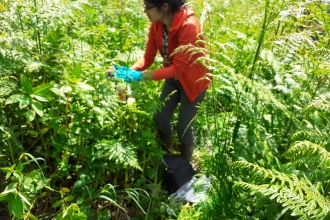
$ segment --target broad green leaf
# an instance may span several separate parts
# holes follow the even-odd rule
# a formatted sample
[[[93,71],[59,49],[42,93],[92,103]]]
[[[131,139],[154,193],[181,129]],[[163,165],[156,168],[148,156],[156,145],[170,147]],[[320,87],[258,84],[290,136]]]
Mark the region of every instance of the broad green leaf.
[[[59,96],[64,97],[65,97],[64,92],[64,91],[57,88],[53,88],[49,90],[53,91],[52,92]]]
[[[32,84],[28,78],[24,75],[21,75],[20,80],[22,88],[23,91],[29,94],[32,94],[33,93],[33,89]]]
[[[16,94],[11,96],[6,100],[5,104],[7,104],[5,105],[10,104],[20,102],[20,100],[24,98],[24,95],[20,94]]]
[[[72,78],[68,77],[67,79],[68,81],[69,82],[73,84],[79,82],[83,81],[82,80],[81,78]]]
[[[10,177],[12,173],[10,172],[7,173],[5,179],[6,177],[6,180]]]
[[[45,192],[43,192],[41,193],[36,197],[39,198],[43,198],[49,195]]]
[[[51,100],[48,96],[44,95],[36,95],[33,97],[39,101],[43,102],[47,102]]]
[[[0,202],[4,201],[8,201],[12,200],[15,196],[15,194],[13,193],[8,193],[4,194],[6,193],[1,193],[0,196]],[[11,191],[14,191],[12,192],[16,191],[16,189]]]
[[[33,101],[32,106],[32,107],[37,114],[41,117],[43,116],[43,109],[42,104],[36,101]]]
[[[8,179],[11,175],[13,170],[15,169],[16,165],[15,163],[12,167],[4,167],[0,168],[0,170],[1,170],[6,173],[6,179]],[[7,189],[10,185],[10,184],[5,188]]]
[[[63,199],[65,200],[63,201],[70,202],[74,199],[74,196],[68,196]]]
[[[153,138],[155,135],[155,133],[154,133],[149,130],[144,130],[146,131],[142,131],[142,137],[149,138]]]
[[[62,200],[59,200],[55,202],[52,206],[53,208],[57,208],[58,206],[62,204]]]
[[[95,90],[94,87],[91,86],[87,84],[81,82],[77,82],[77,84],[81,89],[89,91]]]
[[[15,196],[12,200],[8,201],[8,211],[12,214],[18,219],[21,219],[23,212],[23,202],[20,198],[19,196]]]
[[[47,127],[40,129],[40,135],[43,135],[50,129]]]
[[[81,74],[82,71],[81,66],[79,63],[78,65],[76,65],[73,71],[73,75],[77,78],[79,78]]]
[[[47,84],[43,84],[38,86],[32,89],[34,90],[33,94],[37,94],[42,92],[46,92],[50,90],[51,87],[52,89],[53,85],[54,84],[46,83]]]
[[[70,93],[72,91],[72,87],[70,86],[65,86],[61,87],[61,90],[65,93]]]
[[[38,136],[39,133],[37,131],[33,130],[28,130],[27,133],[30,134],[34,136]]]
[[[1,194],[10,194],[8,193],[16,192],[17,191],[16,186],[17,188],[17,183],[11,183],[7,185],[5,189]]]
[[[59,134],[66,134],[67,133],[67,129],[66,128],[61,126],[56,132]]]
[[[74,215],[73,219],[76,220],[87,220],[87,218],[86,214],[82,213],[78,213]]]
[[[23,180],[23,178],[22,173],[18,172],[13,172],[13,176],[17,178],[16,181],[18,181],[19,184],[21,184]]]
[[[21,197],[22,201],[23,201],[30,206],[31,206],[31,204],[24,195],[19,192],[18,193],[19,197]]]
[[[65,193],[69,193],[70,191],[71,190],[65,187],[64,187],[60,189],[62,190],[61,191]]]
[[[36,111],[30,110],[25,113],[24,114],[28,122],[30,122],[34,120],[36,115],[35,112]]]
[[[76,180],[78,181],[75,181],[74,186],[74,188],[79,188],[84,186],[85,185],[84,181],[80,180]]]
[[[76,203],[72,203],[69,208],[70,209],[71,209],[76,212],[79,212],[80,211],[79,207]]]
[[[7,201],[9,200],[9,195],[11,194],[0,194],[0,202]]]
[[[23,174],[21,172],[23,171],[24,167],[22,163],[21,162],[20,160],[17,164],[16,169],[15,168],[16,172],[14,172],[14,174],[17,173],[21,176]]]
[[[28,96],[23,96],[21,100],[20,98],[19,105],[20,109],[23,109],[27,107],[30,103],[30,97]]]

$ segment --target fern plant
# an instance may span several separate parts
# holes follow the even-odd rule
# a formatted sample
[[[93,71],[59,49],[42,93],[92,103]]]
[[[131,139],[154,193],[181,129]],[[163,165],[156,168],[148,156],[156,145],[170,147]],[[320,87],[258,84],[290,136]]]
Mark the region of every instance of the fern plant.
[[[206,25],[216,21],[221,24],[220,28],[211,30],[207,36],[212,39],[207,45],[209,50],[209,57],[202,61],[213,73],[213,84],[210,89],[208,98],[205,102],[208,109],[203,111],[203,115],[209,123],[208,129],[213,138],[213,161],[208,163],[208,167],[213,171],[216,177],[210,200],[203,206],[206,219],[213,215],[219,218],[240,218],[244,219],[263,218],[274,215],[277,219],[282,218],[289,218],[289,210],[295,210],[302,218],[306,217],[294,202],[282,208],[283,195],[294,188],[289,186],[297,180],[301,181],[301,188],[309,195],[313,195],[313,201],[304,196],[300,197],[300,202],[306,207],[318,200],[317,211],[311,210],[310,216],[327,216],[327,195],[314,190],[320,188],[316,180],[319,171],[310,171],[286,164],[286,158],[282,154],[297,141],[303,141],[312,135],[301,135],[304,131],[318,134],[313,138],[320,140],[315,142],[325,148],[327,143],[324,139],[328,133],[327,122],[325,111],[318,109],[311,110],[308,106],[316,99],[327,91],[328,65],[326,48],[327,36],[319,37],[319,41],[315,41],[310,33],[316,31],[312,29],[299,30],[299,25],[305,22],[304,18],[297,18],[293,9],[298,5],[298,1],[265,1],[263,6],[249,3],[249,11],[244,13],[244,9],[239,10],[237,5],[244,5],[248,1],[237,1],[235,5],[232,1],[215,5],[221,12],[215,17],[206,21]],[[283,189],[284,194],[276,195],[279,202],[268,201],[264,195],[244,191],[235,185],[235,195],[232,190],[234,181],[242,182],[241,177],[245,180],[252,177],[252,184],[268,189],[274,185],[279,189]],[[250,166],[257,166],[255,173],[251,173],[252,168],[238,173],[234,172],[236,166],[228,168],[228,164],[238,160],[247,160]],[[313,166],[311,161],[306,161],[306,167]],[[281,178],[285,179],[286,183],[282,185]],[[253,9],[259,12],[251,15]],[[258,171],[262,177],[258,179]],[[292,195],[300,192],[293,191]],[[238,10],[234,14],[231,10]],[[240,20],[236,19],[239,13]],[[317,71],[320,66],[322,71]],[[267,178],[262,182],[263,177]]]
[[[329,93],[321,94],[309,103],[303,110],[303,114],[305,115],[304,120],[299,124],[300,128],[297,132],[292,135],[291,139],[294,141],[300,141],[309,140],[315,143],[325,147],[326,151],[330,149],[329,136],[329,129],[326,125],[330,123],[329,120]]]
[[[297,216],[301,219],[323,219],[330,216],[330,208],[328,194],[329,181],[328,181],[330,173],[328,168],[329,160],[329,153],[322,146],[307,141],[303,142],[298,142],[294,144],[286,151],[284,155],[288,162],[282,165],[280,170],[270,169],[266,169],[258,165],[244,161],[232,162],[232,169],[247,170],[247,173],[245,173],[243,179],[248,178],[249,182],[238,181],[234,186],[235,189],[244,189],[260,193],[277,203],[281,204],[283,208],[282,214],[289,210],[291,216]]]
[[[133,152],[135,151],[134,146],[126,144],[122,144],[116,140],[111,140],[113,141],[104,141],[100,143],[95,145],[95,149],[96,153],[95,158],[100,159],[114,160],[115,164],[119,166],[120,167],[129,167],[141,170],[141,168],[138,162],[137,155]]]

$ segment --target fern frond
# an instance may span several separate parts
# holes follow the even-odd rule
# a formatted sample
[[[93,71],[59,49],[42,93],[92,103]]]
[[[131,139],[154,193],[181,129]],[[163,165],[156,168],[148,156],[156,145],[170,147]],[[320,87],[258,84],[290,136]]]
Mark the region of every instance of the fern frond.
[[[224,85],[218,88],[218,93],[222,95],[225,95],[232,98],[234,100],[236,99],[236,95],[237,95],[235,90],[232,86],[228,86]]]
[[[291,91],[285,86],[283,85],[278,85],[274,87],[274,91],[275,90],[282,92],[284,94],[290,94]]]
[[[212,57],[216,57],[217,60],[221,61],[221,63],[226,63],[227,65],[230,64],[232,65],[234,63],[233,59],[232,59],[223,52],[217,53],[219,52],[210,52],[210,53]]]
[[[329,114],[330,110],[330,92],[327,93],[323,94],[322,94],[309,104],[304,110],[307,113],[318,111],[321,111],[326,113]]]
[[[291,180],[293,188],[281,185],[272,184],[272,185],[267,184],[257,185],[249,183],[243,182],[238,182],[234,185],[234,189],[242,188],[246,190],[250,190],[261,194],[268,197],[272,200],[276,200],[277,203],[282,204],[283,207],[288,207],[292,210],[291,215],[301,217],[298,219],[322,219],[327,216],[330,210],[329,202],[320,194],[314,186],[307,181],[303,179],[298,179],[296,176]]]
[[[141,57],[144,55],[144,51],[139,49],[134,50],[136,51],[130,51],[122,53],[118,53],[116,57],[113,60],[120,62],[127,63],[131,63],[136,61]]]
[[[292,164],[300,166],[306,164],[310,164],[310,161],[315,161],[313,162],[321,167],[325,165],[330,163],[330,153],[324,148],[314,143],[307,141],[298,141],[292,146],[284,153],[284,157],[291,161]]]
[[[301,33],[292,33],[288,35],[287,34],[284,38],[294,45],[297,46],[301,45],[301,42],[303,42],[307,43],[307,45],[315,49],[316,49],[316,47],[313,41],[308,34],[307,34],[303,32]]]
[[[301,91],[297,92],[294,94],[293,95],[299,96],[301,102],[304,106],[308,104],[312,99],[312,94],[307,92],[299,92]]]
[[[249,183],[243,182],[236,182],[233,188],[237,190],[241,188],[245,190],[249,190],[255,192],[257,192],[267,197],[272,200],[275,199],[277,203],[282,203],[283,207],[290,206],[291,206],[295,207],[292,201],[294,201],[300,204],[300,207],[302,202],[300,197],[295,194],[294,194],[286,187],[281,186],[277,185],[268,185],[270,184],[257,185]],[[294,216],[303,216],[305,215],[304,211],[299,208],[295,208],[291,209],[293,210],[291,215]]]
[[[249,176],[252,182],[260,182],[267,179],[271,179],[270,183],[271,182],[275,181],[278,178],[276,174],[272,171],[259,166],[259,165],[254,164],[247,161],[236,161],[231,164],[231,167],[234,169],[245,169],[249,170]]]
[[[242,77],[242,80],[249,89],[250,93],[254,94],[253,95],[258,97],[259,101],[264,103],[266,105],[272,105],[279,109],[279,110],[283,111],[284,114],[290,117],[290,113],[287,108],[286,105],[281,102],[272,92],[269,87],[265,85],[261,82],[249,79],[244,76],[238,75]],[[254,99],[250,101],[254,102]]]
[[[323,47],[321,48],[316,49],[313,53],[314,56],[319,58],[320,60],[318,61],[325,62],[329,62],[330,56],[330,49]]]
[[[301,141],[308,140],[314,143],[321,145],[328,145],[326,144],[330,143],[329,136],[330,131],[326,133],[325,131],[322,132],[317,129],[310,128],[308,131],[308,129],[300,130],[295,133],[291,136],[291,140],[294,141]]]
[[[235,72],[234,68],[225,64],[220,62],[217,60],[204,56],[205,57],[200,57],[194,62],[196,63],[200,63],[214,74],[216,75],[213,75],[217,77],[225,74],[224,73],[224,72],[230,74],[230,78],[232,78],[236,80]]]
[[[273,52],[273,51],[265,49],[261,51],[260,56],[263,60],[267,61],[267,63],[271,65],[272,69],[274,72],[278,72],[280,71],[282,67],[282,63],[277,60],[277,58]]]
[[[310,34],[302,32],[300,33],[293,33],[280,37],[275,41],[274,42],[274,53],[282,59],[281,61],[287,64],[288,64],[296,60],[300,60],[299,55],[299,49],[303,47],[311,48],[315,49],[316,47],[309,35]]]
[[[170,55],[171,57],[176,55],[177,54],[189,54],[191,59],[193,55],[200,54],[204,56],[202,57],[206,57],[207,55],[207,50],[204,48],[196,46],[192,44],[186,44],[188,45],[183,45],[175,49],[171,55]]]
[[[319,219],[320,217],[324,217],[328,215],[330,211],[330,203],[315,187],[307,178],[299,178],[293,174],[289,175],[275,170],[266,169],[255,164],[250,163],[246,161],[237,161],[232,164],[233,168],[247,169],[250,173],[249,178],[252,181],[257,180],[257,182],[261,180],[264,182],[270,179],[269,183],[257,184],[242,182],[235,182],[234,189],[242,188],[257,192],[272,199],[276,199],[276,202],[280,204],[284,207],[289,207],[292,211],[291,215],[296,216],[300,216],[300,219],[307,219],[314,218]]]
[[[135,151],[135,147],[132,145],[128,143],[123,143],[116,141],[118,140],[113,140],[111,141],[102,141],[102,142],[95,145],[94,146],[97,151],[98,158],[109,159],[107,160],[113,161],[117,164],[122,166],[125,167],[129,167],[137,169],[142,170],[138,162],[137,155]]]

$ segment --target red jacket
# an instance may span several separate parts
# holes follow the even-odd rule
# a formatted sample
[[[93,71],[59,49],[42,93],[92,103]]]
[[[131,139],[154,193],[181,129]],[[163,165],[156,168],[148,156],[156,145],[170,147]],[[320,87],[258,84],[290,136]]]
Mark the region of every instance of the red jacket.
[[[154,80],[159,80],[177,77],[183,87],[190,101],[193,102],[198,95],[206,89],[210,81],[206,79],[202,79],[208,71],[204,66],[199,63],[193,63],[200,57],[206,56],[201,53],[194,54],[183,52],[178,53],[172,56],[175,49],[181,46],[190,44],[196,46],[196,41],[205,39],[203,36],[199,36],[200,32],[200,29],[198,21],[194,15],[196,14],[192,10],[182,6],[179,11],[175,12],[172,23],[172,26],[168,34],[168,52],[171,65],[169,67],[164,61],[164,68],[152,71],[154,76]],[[142,71],[151,66],[154,61],[157,52],[158,50],[163,57],[162,42],[163,23],[159,22],[152,22],[149,31],[148,40],[144,56],[131,67],[134,70]],[[199,47],[204,47],[204,45],[199,45]]]

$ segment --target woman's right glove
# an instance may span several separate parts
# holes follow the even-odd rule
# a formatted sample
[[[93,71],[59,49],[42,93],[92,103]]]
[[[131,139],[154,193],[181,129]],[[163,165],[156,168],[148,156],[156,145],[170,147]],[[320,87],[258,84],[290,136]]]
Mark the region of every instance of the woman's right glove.
[[[114,67],[116,71],[114,78],[119,78],[124,79],[125,82],[140,81],[141,81],[143,76],[142,75],[142,71],[136,71],[129,68],[125,66],[119,67],[115,64],[114,63]]]

